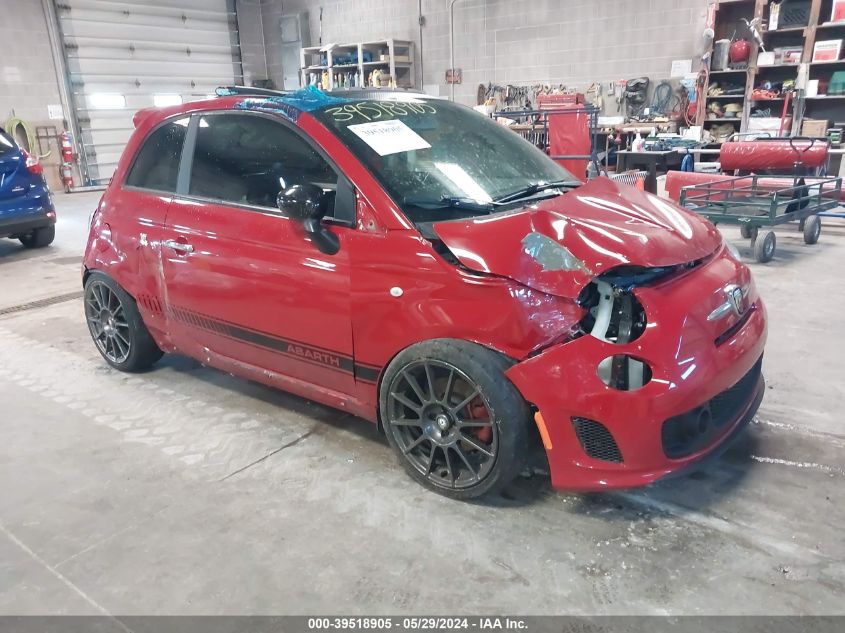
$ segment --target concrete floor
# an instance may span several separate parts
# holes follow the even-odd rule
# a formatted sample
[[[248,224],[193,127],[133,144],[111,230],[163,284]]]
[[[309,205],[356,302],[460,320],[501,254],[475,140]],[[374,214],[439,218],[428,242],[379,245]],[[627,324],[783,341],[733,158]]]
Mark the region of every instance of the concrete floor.
[[[845,295],[838,284],[845,273],[845,224],[827,221],[818,247],[806,247],[795,229],[779,231],[777,260],[767,265],[751,265],[770,310],[770,338],[764,366],[769,388],[759,415],[743,440],[705,472],[633,492],[585,496],[554,493],[542,476],[517,482],[503,499],[483,505],[453,502],[423,490],[400,471],[386,443],[369,424],[332,410],[217,372],[182,357],[167,357],[150,373],[132,377],[109,369],[90,342],[78,297],[0,316],[0,602],[0,614],[285,614],[365,613],[662,614],[845,614],[845,463],[842,419],[844,343],[838,332],[845,310]],[[59,222],[55,245],[42,251],[24,251],[16,241],[0,240],[0,309],[80,291],[80,263],[89,217],[99,194],[58,196]],[[728,235],[747,257],[749,250],[733,228]]]

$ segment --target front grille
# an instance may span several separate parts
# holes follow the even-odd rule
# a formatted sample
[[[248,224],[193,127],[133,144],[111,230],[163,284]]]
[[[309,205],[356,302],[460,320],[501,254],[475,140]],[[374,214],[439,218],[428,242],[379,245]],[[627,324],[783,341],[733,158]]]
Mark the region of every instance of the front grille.
[[[593,420],[579,417],[572,417],[572,423],[577,436],[586,454],[593,458],[611,462],[621,463],[623,459],[619,448],[609,430],[602,424]]]
[[[723,431],[725,427],[735,422],[753,394],[761,372],[762,356],[747,374],[735,384],[717,395],[707,402],[683,414],[667,419],[662,426],[662,441],[664,453],[670,458],[681,458],[693,454],[704,447]]]

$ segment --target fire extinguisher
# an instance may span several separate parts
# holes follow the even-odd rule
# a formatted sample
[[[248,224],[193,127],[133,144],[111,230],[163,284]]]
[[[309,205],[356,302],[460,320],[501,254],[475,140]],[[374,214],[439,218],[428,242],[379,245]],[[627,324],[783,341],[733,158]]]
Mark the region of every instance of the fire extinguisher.
[[[75,158],[72,141],[72,138],[69,132],[63,131],[60,136],[62,162],[66,163],[70,163],[74,162]]]
[[[60,166],[60,172],[61,180],[65,190],[68,194],[73,187],[74,187],[73,172],[71,164],[64,161]]]
[[[73,170],[73,163],[76,159],[71,136],[69,132],[63,131],[60,135],[61,154],[62,162],[60,166],[60,174],[62,183],[66,192],[69,192],[74,187]]]

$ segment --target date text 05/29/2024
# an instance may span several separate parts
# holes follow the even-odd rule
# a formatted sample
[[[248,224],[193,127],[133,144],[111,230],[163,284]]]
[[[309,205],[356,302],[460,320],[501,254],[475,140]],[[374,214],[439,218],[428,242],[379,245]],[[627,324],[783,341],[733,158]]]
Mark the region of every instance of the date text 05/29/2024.
[[[308,619],[308,631],[355,630],[383,631],[390,630],[414,630],[433,631],[456,630],[527,630],[527,625],[524,619],[518,618],[492,616],[488,617],[405,617],[401,618],[383,617],[316,617]]]

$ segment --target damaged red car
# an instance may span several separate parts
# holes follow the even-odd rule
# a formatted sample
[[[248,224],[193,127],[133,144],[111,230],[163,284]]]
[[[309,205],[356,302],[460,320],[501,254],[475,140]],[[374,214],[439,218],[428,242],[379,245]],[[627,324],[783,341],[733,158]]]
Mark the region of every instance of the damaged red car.
[[[94,215],[84,262],[85,313],[93,341],[109,365],[128,372],[147,369],[166,352],[180,352],[211,366],[342,409],[380,425],[403,466],[419,483],[454,498],[474,498],[500,489],[519,474],[532,447],[542,444],[555,488],[597,490],[645,485],[688,467],[723,446],[752,418],[763,396],[762,360],[767,316],[750,273],[710,223],[668,201],[602,177],[583,183],[515,133],[461,105],[410,93],[374,92],[264,94],[231,88],[215,99],[137,113],[133,136]]]

